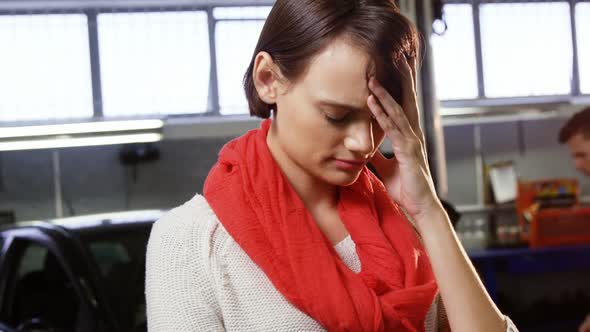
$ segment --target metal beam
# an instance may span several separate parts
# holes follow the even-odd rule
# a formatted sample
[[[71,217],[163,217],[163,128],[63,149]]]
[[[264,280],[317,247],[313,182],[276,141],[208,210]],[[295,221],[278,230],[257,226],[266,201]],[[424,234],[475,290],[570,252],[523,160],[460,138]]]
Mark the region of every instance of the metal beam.
[[[213,9],[209,7],[207,11],[208,21],[209,40],[210,62],[210,77],[209,84],[208,113],[214,115],[220,115],[219,90],[219,85],[217,67],[216,33],[216,22],[213,16]]]
[[[50,1],[44,0],[0,0],[0,10],[31,10],[42,9],[47,10],[90,9],[113,8],[111,9],[122,8],[147,8],[154,7],[158,8],[167,7],[182,7],[186,6],[195,7],[228,6],[266,6],[275,4],[275,0],[97,0],[93,1],[89,0],[54,0]]]
[[[483,59],[483,55],[481,37],[480,12],[480,1],[474,0],[472,7],[474,30],[474,38],[476,57],[477,80],[478,84],[478,98],[485,98],[485,85],[484,80]]]
[[[579,59],[578,54],[577,36],[576,17],[576,0],[570,0],[571,29],[572,35],[572,49],[573,53],[572,74],[572,81],[571,83],[572,95],[577,96],[581,95],[580,84]]]
[[[431,3],[425,1],[416,1],[416,19],[418,31],[421,33],[425,41],[424,50],[425,50],[419,75],[420,87],[420,98],[422,102],[422,110],[424,125],[424,131],[430,169],[437,192],[441,198],[446,198],[448,191],[448,186],[444,140],[444,136],[434,82],[433,68],[432,49],[429,42],[432,31],[432,26],[433,20]]]
[[[99,118],[103,117],[102,89],[101,82],[100,59],[98,33],[97,14],[95,12],[87,14],[88,20],[89,51],[91,68],[92,90],[94,117]]]

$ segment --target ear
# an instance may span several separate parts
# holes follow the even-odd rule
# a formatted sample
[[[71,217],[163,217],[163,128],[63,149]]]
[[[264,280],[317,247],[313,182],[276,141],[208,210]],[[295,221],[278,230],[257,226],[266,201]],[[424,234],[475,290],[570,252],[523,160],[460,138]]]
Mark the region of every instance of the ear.
[[[281,87],[282,77],[280,70],[268,52],[259,52],[255,58],[253,73],[253,79],[255,87],[260,98],[265,103],[271,105],[276,103],[277,96],[279,92],[279,88]]]

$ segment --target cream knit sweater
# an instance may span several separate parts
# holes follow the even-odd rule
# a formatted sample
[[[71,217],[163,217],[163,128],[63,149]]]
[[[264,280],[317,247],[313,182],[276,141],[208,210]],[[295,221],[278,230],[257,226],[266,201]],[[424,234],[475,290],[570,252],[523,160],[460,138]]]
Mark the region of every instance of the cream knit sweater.
[[[196,195],[193,199],[174,209],[154,224],[148,244],[146,263],[146,293],[148,330],[162,332],[209,331],[261,332],[266,331],[324,331],[321,325],[289,303],[274,287],[268,278],[229,235],[202,196]],[[353,271],[358,273],[362,267],[352,240],[349,236],[334,247],[345,264]],[[433,303],[426,319],[426,332],[437,331],[440,313],[440,297]]]

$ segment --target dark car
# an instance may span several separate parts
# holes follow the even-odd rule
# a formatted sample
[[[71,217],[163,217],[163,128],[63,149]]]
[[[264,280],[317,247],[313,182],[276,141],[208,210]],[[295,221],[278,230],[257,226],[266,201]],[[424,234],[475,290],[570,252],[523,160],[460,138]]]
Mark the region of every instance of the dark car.
[[[113,331],[138,332],[147,330],[146,323],[144,288],[145,252],[152,224],[163,215],[163,211],[136,211],[120,213],[68,218],[49,221],[24,222],[0,227],[0,331],[35,331],[42,332],[83,331]]]

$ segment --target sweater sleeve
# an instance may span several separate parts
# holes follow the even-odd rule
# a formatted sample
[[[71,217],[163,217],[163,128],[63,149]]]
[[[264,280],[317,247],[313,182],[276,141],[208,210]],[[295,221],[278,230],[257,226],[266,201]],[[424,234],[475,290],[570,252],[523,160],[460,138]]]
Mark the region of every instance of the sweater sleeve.
[[[216,291],[216,276],[219,272],[215,257],[215,238],[216,228],[211,215],[204,215],[203,210],[194,199],[168,213],[154,224],[147,247],[146,260],[146,299],[148,331],[225,331]]]

